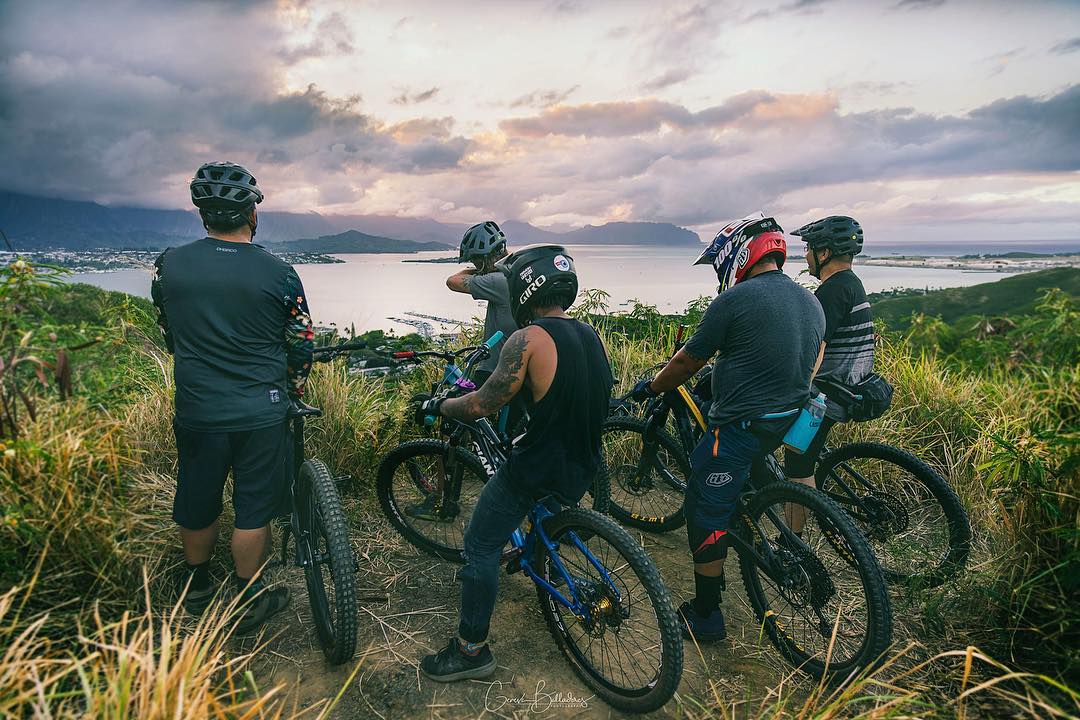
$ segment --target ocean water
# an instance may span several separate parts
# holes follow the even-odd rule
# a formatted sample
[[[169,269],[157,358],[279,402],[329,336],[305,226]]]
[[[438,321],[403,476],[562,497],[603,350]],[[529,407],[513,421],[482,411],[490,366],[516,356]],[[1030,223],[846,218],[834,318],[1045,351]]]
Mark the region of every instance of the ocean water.
[[[296,266],[305,287],[314,320],[321,325],[353,326],[358,331],[381,328],[402,333],[415,330],[407,321],[428,323],[438,332],[453,330],[455,323],[482,316],[484,305],[468,296],[450,291],[445,284],[446,278],[462,266],[451,263],[419,263],[403,261],[447,256],[446,251],[410,254],[341,255],[342,264]],[[717,282],[711,266],[690,266],[697,254],[693,248],[645,248],[629,246],[570,246],[583,288],[600,288],[609,293],[611,310],[624,309],[632,299],[657,306],[662,312],[679,312],[692,300],[703,295],[714,295]],[[904,287],[937,288],[971,285],[1000,279],[1008,274],[941,269],[864,266],[856,268],[868,292]],[[150,272],[142,269],[127,269],[103,273],[76,274],[72,280],[149,298]],[[807,268],[801,257],[792,257],[783,269],[793,276]],[[438,317],[453,321],[448,324],[408,313]],[[1034,252],[1063,252],[1060,242],[1050,250],[1030,250]],[[1015,242],[999,252],[1020,249]],[[953,253],[972,252],[970,244]],[[979,252],[998,252],[980,247]],[[911,246],[902,251],[912,254]]]

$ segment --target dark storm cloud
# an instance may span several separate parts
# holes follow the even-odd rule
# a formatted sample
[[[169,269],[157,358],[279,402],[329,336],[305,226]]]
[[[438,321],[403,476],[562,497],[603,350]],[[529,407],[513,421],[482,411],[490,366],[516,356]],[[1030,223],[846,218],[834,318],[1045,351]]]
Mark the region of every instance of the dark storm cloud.
[[[1059,43],[1050,48],[1051,53],[1063,55],[1078,51],[1080,51],[1080,37],[1075,37]]]
[[[795,100],[793,95],[783,99],[763,91],[751,91],[733,96],[720,104],[695,113],[678,104],[651,99],[555,107],[533,117],[508,119],[499,125],[508,134],[530,137],[539,137],[548,135],[585,136],[623,136],[654,132],[664,125],[684,129],[700,126],[719,127],[741,120],[759,109],[772,106],[782,109],[787,106],[796,109],[804,100]],[[763,117],[761,122],[767,122],[769,118]]]
[[[725,221],[759,207],[768,207],[787,194],[835,184],[1011,174],[1077,172],[1080,164],[1080,84],[1048,98],[1018,97],[993,102],[965,115],[947,116],[928,115],[903,108],[844,114],[828,96],[787,96],[761,92],[744,93],[697,113],[676,104],[652,100],[564,107],[503,123],[503,128],[519,147],[531,147],[533,159],[546,151],[553,159],[547,163],[530,162],[530,184],[518,202],[544,196],[548,214],[583,211],[582,187],[587,187],[590,207],[631,205],[633,218],[699,225]],[[567,180],[565,166],[553,158],[559,157],[576,168],[577,183]],[[585,169],[571,160],[587,151],[590,161]],[[497,191],[513,195],[513,186]]]
[[[82,3],[26,3],[15,6],[0,4],[5,14],[0,40],[0,187],[27,193],[114,202],[176,206],[185,180],[202,161],[226,158],[238,162],[266,164],[259,179],[281,173],[277,183],[312,189],[329,173],[353,171],[428,172],[450,168],[465,155],[470,141],[448,134],[395,134],[360,109],[360,96],[334,98],[313,84],[298,92],[280,90],[286,65],[313,54],[352,50],[349,35],[331,33],[318,41],[322,46],[286,52],[289,33],[278,24],[273,7],[189,3],[152,3],[124,6],[124,12]],[[67,27],[81,27],[79,43],[69,43],[55,30],[60,16]],[[333,16],[312,23],[319,33]],[[430,98],[436,91],[417,94]]]

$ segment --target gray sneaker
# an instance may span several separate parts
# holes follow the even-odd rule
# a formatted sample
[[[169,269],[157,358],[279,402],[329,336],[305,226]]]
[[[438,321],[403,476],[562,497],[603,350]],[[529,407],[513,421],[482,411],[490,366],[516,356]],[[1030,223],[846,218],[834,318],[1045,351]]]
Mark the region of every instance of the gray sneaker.
[[[264,590],[250,602],[242,606],[239,610],[241,618],[233,632],[238,635],[249,635],[257,631],[270,617],[285,610],[289,606],[290,596],[288,588],[284,587]]]

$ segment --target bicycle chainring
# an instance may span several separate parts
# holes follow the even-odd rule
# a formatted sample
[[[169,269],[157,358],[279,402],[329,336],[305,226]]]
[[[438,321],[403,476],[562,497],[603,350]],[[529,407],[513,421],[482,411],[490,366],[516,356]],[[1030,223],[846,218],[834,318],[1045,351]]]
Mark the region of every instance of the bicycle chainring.
[[[803,548],[790,549],[786,548],[778,548],[777,553],[787,572],[787,582],[784,587],[789,600],[797,607],[803,608],[810,607],[820,610],[836,593],[836,588],[826,568],[815,554]]]

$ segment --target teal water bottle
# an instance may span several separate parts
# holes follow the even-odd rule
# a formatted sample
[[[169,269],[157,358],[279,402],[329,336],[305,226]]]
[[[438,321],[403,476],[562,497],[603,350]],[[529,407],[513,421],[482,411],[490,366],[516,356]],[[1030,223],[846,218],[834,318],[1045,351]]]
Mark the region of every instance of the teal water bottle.
[[[812,398],[805,404],[796,420],[788,430],[783,439],[783,444],[792,450],[801,453],[805,453],[819,430],[826,411],[826,397],[824,393],[820,393],[816,398]]]

